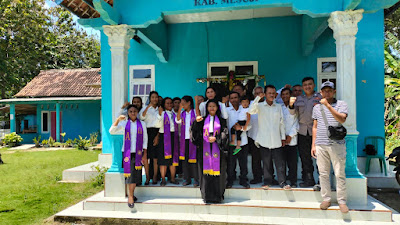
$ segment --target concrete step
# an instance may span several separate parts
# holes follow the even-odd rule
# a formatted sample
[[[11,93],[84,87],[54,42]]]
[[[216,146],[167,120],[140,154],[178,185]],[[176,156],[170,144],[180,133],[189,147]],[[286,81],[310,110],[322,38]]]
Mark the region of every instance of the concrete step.
[[[336,203],[327,210],[319,210],[319,201],[311,201],[265,200],[261,199],[257,200],[251,199],[228,197],[220,204],[205,204],[200,197],[182,197],[192,195],[191,191],[200,192],[198,188],[180,187],[138,187],[135,195],[139,198],[133,210],[127,207],[127,197],[104,197],[103,191],[55,215],[55,221],[84,221],[92,219],[98,222],[102,220],[115,223],[120,222],[130,223],[132,219],[145,221],[154,224],[198,224],[223,223],[268,224],[345,224],[384,225],[399,224],[399,214],[370,196],[368,198],[368,204],[364,206],[349,204],[350,212],[342,215]],[[177,190],[182,192],[181,198],[169,197],[158,194]],[[256,192],[260,190],[253,189],[233,190],[236,188],[227,190],[227,196],[230,191]],[[149,189],[158,193],[151,196],[145,196],[149,193],[143,189]],[[295,191],[269,190],[275,194],[279,192],[287,193]],[[299,194],[312,191],[306,191],[298,190]]]
[[[94,177],[98,175],[99,173],[94,167],[99,166],[98,162],[93,162],[91,163],[85,164],[83,165],[68,169],[63,171],[62,177],[62,181],[61,182],[67,183],[71,182],[72,183],[82,182],[89,181]]]
[[[111,160],[112,162],[111,154],[99,154],[98,159],[98,161],[86,164],[65,170],[63,172],[62,181],[59,182],[68,183],[78,183],[82,182],[89,181],[94,177],[98,175],[99,173],[95,168],[96,166],[110,168],[111,166]]]
[[[104,192],[100,192],[83,202],[83,210],[130,212],[139,213],[161,213],[181,214],[182,218],[187,215],[200,214],[206,214],[228,216],[261,217],[309,218],[310,219],[330,219],[337,220],[345,219],[355,221],[371,221],[392,222],[392,211],[371,197],[368,198],[368,203],[366,206],[354,205],[349,205],[350,211],[348,214],[342,214],[339,209],[336,203],[328,210],[319,210],[319,201],[289,201],[284,199],[280,201],[273,198],[275,200],[262,199],[251,199],[228,197],[220,204],[205,204],[200,197],[188,198],[187,196],[190,190],[193,189],[200,193],[199,189],[191,188],[175,188],[181,190],[183,195],[179,198],[161,196],[157,197],[141,197],[139,192],[135,193],[139,200],[138,200],[133,211],[127,205],[127,198],[123,197],[104,197]],[[286,195],[296,191],[268,190],[264,192],[270,192],[276,195],[280,192],[284,192],[280,196]],[[238,190],[230,189],[227,191],[239,191],[252,192],[265,191],[254,189]],[[166,193],[174,188],[170,188],[166,190],[159,188],[153,188],[153,190],[160,190],[156,193]],[[300,193],[306,193],[312,191],[297,191]],[[250,193],[245,196],[251,196]]]
[[[224,196],[226,200],[234,199],[245,200],[263,200],[268,201],[291,202],[321,202],[322,200],[320,192],[316,192],[311,188],[294,188],[290,191],[285,191],[277,186],[273,186],[268,190],[261,189],[261,184],[252,185],[250,189],[246,189],[237,184],[234,184],[233,188],[225,190],[225,194]],[[142,186],[135,188],[135,196],[142,198],[201,198],[200,188],[194,188],[191,186],[182,187],[182,186],[168,184],[166,187],[162,187],[158,185]],[[336,192],[332,191],[332,202],[336,202]]]

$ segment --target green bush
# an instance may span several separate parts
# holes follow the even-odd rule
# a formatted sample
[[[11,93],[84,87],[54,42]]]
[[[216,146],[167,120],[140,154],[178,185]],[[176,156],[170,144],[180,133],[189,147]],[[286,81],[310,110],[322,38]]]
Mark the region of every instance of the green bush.
[[[42,140],[42,145],[45,147],[49,147],[45,145],[48,145],[48,140],[44,139],[46,140]]]
[[[62,144],[59,142],[55,142],[54,145],[54,147],[61,147]]]
[[[99,165],[96,166],[92,166],[92,169],[96,169],[95,170],[100,173],[96,176],[92,178],[92,186],[95,187],[104,187],[104,183],[105,173],[107,172],[108,168],[104,167],[100,167]]]
[[[69,139],[64,143],[65,145],[65,147],[73,147],[73,140]]]
[[[50,147],[54,147],[55,141],[51,136],[48,140],[48,144]]]
[[[99,134],[98,132],[95,132],[90,134],[90,140],[89,138],[91,146],[95,146],[98,142],[98,138]]]
[[[90,144],[90,140],[88,140],[85,136],[84,140],[79,134],[79,139],[77,139],[77,143],[76,144],[78,149],[81,150],[89,150],[87,149],[91,146]]]
[[[4,136],[3,143],[10,146],[14,146],[19,144],[19,143],[23,141],[23,138],[19,135],[15,133],[17,132],[12,132],[14,133],[7,134]]]
[[[386,138],[386,144],[385,155],[389,155],[393,150],[395,148],[400,146],[400,139],[397,135],[393,134],[394,135],[391,135],[387,137]]]
[[[34,138],[33,141],[35,143],[35,147],[40,147],[40,143],[41,137],[39,134],[39,136]]]

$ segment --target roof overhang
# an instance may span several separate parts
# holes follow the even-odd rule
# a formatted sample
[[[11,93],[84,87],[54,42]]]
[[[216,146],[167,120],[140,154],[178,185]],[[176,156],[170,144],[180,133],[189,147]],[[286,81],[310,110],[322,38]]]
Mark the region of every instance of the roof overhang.
[[[100,101],[102,97],[50,97],[48,98],[22,98],[6,99],[2,99],[1,98],[0,103],[5,104],[30,104],[49,103],[54,103],[67,101],[70,102],[76,102],[95,101]]]

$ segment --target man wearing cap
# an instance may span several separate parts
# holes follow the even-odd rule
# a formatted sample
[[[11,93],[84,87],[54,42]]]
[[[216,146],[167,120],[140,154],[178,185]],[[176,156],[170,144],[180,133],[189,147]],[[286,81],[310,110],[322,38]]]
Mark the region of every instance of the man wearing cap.
[[[322,98],[321,94],[314,91],[315,85],[313,77],[305,77],[302,81],[303,90],[305,94],[297,97],[290,97],[289,110],[292,115],[297,114],[299,121],[298,148],[301,161],[302,165],[302,176],[303,182],[299,184],[301,188],[302,187],[311,187],[315,185],[315,181],[313,175],[314,167],[311,155],[312,133],[313,122],[312,115],[313,107],[318,104]]]
[[[336,92],[333,82],[327,81],[321,85],[321,92],[322,98],[319,104],[313,107],[312,117],[313,119],[313,125],[312,146],[311,155],[317,159],[321,189],[321,194],[323,201],[319,207],[324,210],[328,209],[331,204],[331,191],[330,176],[331,162],[336,178],[336,185],[337,199],[341,213],[346,213],[349,211],[346,203],[346,177],[345,173],[346,157],[346,149],[345,140],[333,140],[328,137],[328,126],[338,126],[346,121],[348,113],[348,107],[346,102],[333,98]],[[326,122],[324,119],[326,116]]]

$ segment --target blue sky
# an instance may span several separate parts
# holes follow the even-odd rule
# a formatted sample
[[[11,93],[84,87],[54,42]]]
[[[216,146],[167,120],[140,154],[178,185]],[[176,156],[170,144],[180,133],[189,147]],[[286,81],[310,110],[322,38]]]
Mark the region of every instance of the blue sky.
[[[100,36],[99,31],[95,30],[91,28],[85,28],[81,26],[80,25],[77,21],[79,18],[73,14],[72,13],[75,23],[76,21],[76,23],[78,27],[83,29],[90,35],[94,35],[98,37]],[[47,7],[54,7],[58,5],[54,2],[50,0],[46,0],[45,5]]]

